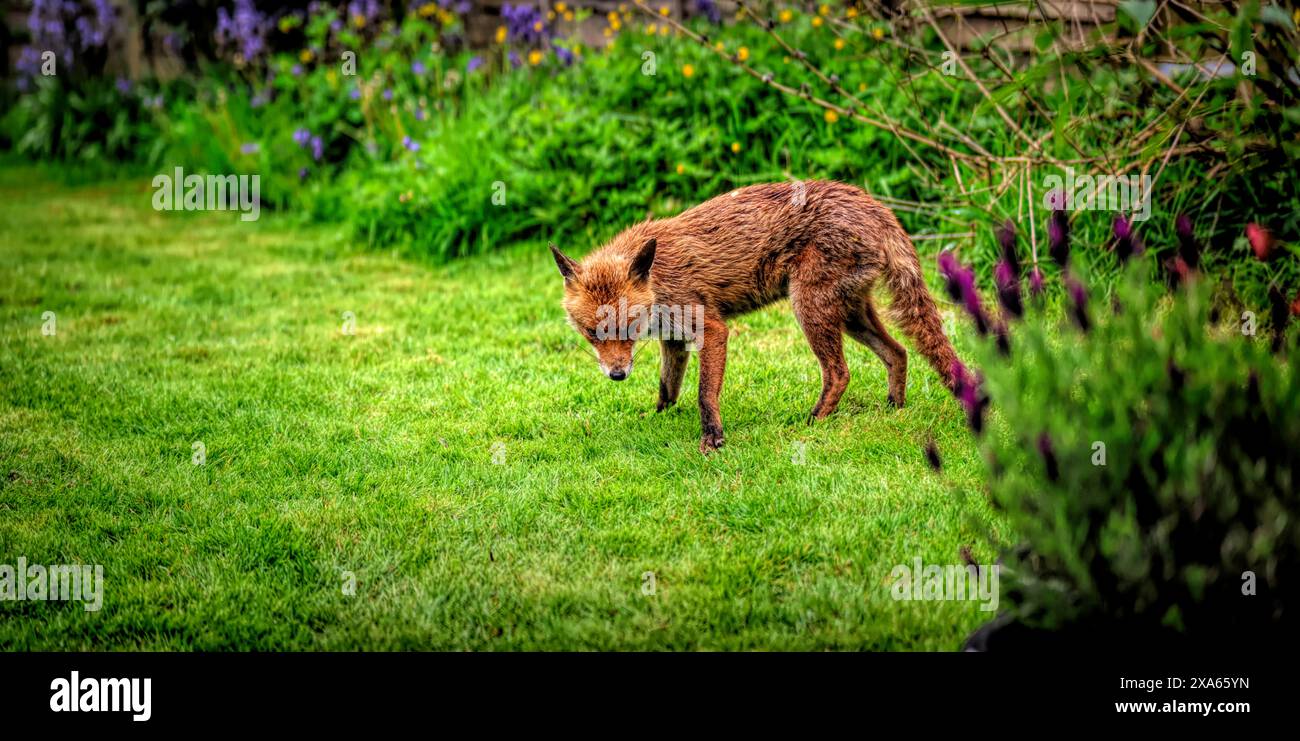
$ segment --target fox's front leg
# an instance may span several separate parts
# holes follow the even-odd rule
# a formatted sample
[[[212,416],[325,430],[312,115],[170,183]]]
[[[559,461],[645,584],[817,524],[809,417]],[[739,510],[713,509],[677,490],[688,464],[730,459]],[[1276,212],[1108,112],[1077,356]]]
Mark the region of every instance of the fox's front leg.
[[[728,329],[720,318],[710,317],[705,319],[702,336],[697,340],[700,365],[699,382],[699,404],[701,416],[702,433],[700,452],[707,454],[721,447],[724,441],[719,405],[719,399],[725,369]]]
[[[689,357],[685,342],[676,340],[663,340],[661,344],[661,367],[657,407],[656,411],[661,411],[675,404],[678,398]]]

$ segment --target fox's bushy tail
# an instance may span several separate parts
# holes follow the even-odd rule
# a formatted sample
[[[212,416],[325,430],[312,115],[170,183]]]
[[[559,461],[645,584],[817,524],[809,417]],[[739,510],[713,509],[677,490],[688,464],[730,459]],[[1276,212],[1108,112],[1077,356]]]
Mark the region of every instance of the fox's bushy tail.
[[[949,389],[953,388],[955,380],[954,373],[955,364],[958,359],[953,346],[943,331],[941,318],[936,305],[925,283],[915,247],[899,225],[893,235],[885,241],[886,261],[885,278],[893,299],[887,314],[914,343],[916,348],[939,374]]]

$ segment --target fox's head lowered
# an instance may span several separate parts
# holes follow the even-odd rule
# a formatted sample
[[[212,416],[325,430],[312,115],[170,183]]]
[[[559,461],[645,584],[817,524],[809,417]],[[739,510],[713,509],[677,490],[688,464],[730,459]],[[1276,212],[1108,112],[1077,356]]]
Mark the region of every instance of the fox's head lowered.
[[[590,255],[580,263],[568,257],[552,244],[550,248],[564,280],[564,307],[570,324],[594,347],[601,370],[612,380],[619,381],[628,377],[632,369],[635,342],[645,334],[645,326],[635,318],[648,315],[654,302],[654,294],[650,284],[650,275],[655,256],[656,239],[652,238],[630,253],[610,249],[600,250]]]

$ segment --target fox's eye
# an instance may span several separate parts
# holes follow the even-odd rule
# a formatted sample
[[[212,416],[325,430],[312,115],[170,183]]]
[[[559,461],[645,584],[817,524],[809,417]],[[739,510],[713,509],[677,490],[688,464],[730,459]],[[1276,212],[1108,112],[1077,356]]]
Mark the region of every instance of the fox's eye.
[[[595,341],[596,337],[596,334],[594,330],[585,327],[581,327],[580,332],[589,340]]]

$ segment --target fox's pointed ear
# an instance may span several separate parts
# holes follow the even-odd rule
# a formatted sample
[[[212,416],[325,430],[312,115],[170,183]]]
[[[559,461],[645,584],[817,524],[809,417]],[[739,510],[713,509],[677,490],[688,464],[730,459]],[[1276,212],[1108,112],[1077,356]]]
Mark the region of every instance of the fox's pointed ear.
[[[650,238],[634,258],[630,270],[630,276],[633,280],[643,282],[648,280],[655,257],[657,242],[656,238]]]
[[[549,243],[549,247],[552,253],[558,268],[566,283],[575,280],[578,272],[578,264],[573,260],[561,252],[553,243]]]

